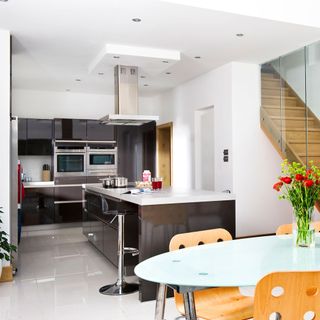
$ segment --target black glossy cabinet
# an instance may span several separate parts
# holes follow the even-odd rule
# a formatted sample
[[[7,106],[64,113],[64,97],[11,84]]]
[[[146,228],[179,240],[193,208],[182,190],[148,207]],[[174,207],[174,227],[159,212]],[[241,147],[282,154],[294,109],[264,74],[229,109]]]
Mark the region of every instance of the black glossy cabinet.
[[[151,122],[141,126],[117,126],[117,135],[118,157],[118,174],[127,177],[129,181],[136,181],[142,179],[142,173],[144,169],[149,169],[154,176],[155,174],[155,169],[156,135],[156,122]]]
[[[55,211],[54,216],[55,223],[61,223],[78,222],[82,221],[82,190],[81,186],[74,186],[56,186],[54,192],[55,199],[54,203],[54,207]]]
[[[27,119],[20,119],[19,117],[18,122],[18,154],[21,155],[26,155],[27,153]]]
[[[118,222],[113,213],[111,215],[110,211],[118,210],[121,211],[125,210],[129,212],[125,217],[124,235],[126,247],[131,247],[138,248],[138,208],[136,205],[129,203],[115,201],[111,199],[102,197],[96,194],[86,192],[85,199],[87,200],[83,214],[83,233],[94,246],[111,262],[117,267],[118,261],[117,255],[118,241]],[[138,262],[138,256],[132,256],[126,253],[124,263],[126,267],[126,273],[132,273],[130,267],[135,266]],[[108,208],[109,212],[104,210]],[[108,205],[105,205],[106,201]]]
[[[100,121],[96,120],[87,120],[87,140],[92,141],[114,141],[115,139],[115,127],[112,125],[105,125],[100,123]]]
[[[54,223],[54,188],[26,188],[25,191],[25,197],[22,203],[22,225],[26,226],[33,225],[50,224]]]
[[[53,124],[52,120],[46,119],[27,119],[27,155],[52,155],[53,149],[52,145],[53,131]]]
[[[82,203],[80,202],[69,203],[65,202],[66,203],[60,202],[60,203],[55,201],[54,208],[54,219],[55,223],[62,223],[81,222],[82,220]]]
[[[18,155],[52,155],[53,150],[52,146],[53,130],[53,121],[48,119],[19,119],[18,124]]]
[[[87,136],[87,120],[77,119],[54,119],[54,138],[60,140],[86,140]]]

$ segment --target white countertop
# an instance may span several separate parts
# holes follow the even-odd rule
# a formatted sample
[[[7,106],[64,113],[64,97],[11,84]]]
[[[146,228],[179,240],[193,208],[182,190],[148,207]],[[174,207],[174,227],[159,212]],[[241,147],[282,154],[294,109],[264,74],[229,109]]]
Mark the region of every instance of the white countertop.
[[[88,184],[83,186],[86,190],[91,191],[118,199],[136,204],[141,206],[183,203],[208,202],[216,201],[220,201],[235,200],[235,195],[227,193],[201,190],[185,190],[169,188],[165,188],[160,191],[148,192],[136,194],[123,194],[134,189],[132,188],[106,189],[101,186],[101,184]]]
[[[34,181],[30,182],[23,182],[24,188],[39,188],[54,187],[54,181]]]
[[[79,187],[83,185],[84,184],[62,184],[60,185],[54,184],[54,181],[35,181],[31,182],[23,182],[24,188],[50,188],[71,187]]]

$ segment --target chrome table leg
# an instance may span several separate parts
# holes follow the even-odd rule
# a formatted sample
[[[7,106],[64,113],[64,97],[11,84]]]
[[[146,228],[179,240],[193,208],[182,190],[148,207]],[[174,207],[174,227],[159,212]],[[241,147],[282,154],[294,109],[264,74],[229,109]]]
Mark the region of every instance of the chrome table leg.
[[[185,312],[185,316],[187,320],[197,320],[197,318],[194,301],[194,296],[193,291],[188,291],[183,293],[183,297]]]
[[[158,285],[157,297],[156,298],[155,316],[155,320],[164,320],[165,307],[167,292],[167,287],[166,285],[161,283],[161,284]]]

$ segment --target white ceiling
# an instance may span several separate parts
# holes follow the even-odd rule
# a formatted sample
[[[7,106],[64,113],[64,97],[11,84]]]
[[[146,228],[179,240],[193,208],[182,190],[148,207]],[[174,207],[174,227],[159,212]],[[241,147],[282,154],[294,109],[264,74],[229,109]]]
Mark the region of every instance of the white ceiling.
[[[155,0],[27,0],[8,0],[8,2],[0,2],[0,29],[11,30],[13,37],[13,88],[62,91],[69,89],[74,92],[98,93],[100,94],[113,93],[113,66],[121,62],[121,57],[115,61],[109,60],[109,65],[104,64],[104,76],[89,72],[89,67],[107,43],[181,51],[181,60],[166,68],[165,72],[155,75],[148,74],[144,71],[145,78],[140,80],[140,93],[147,96],[155,94],[173,87],[221,65],[233,61],[260,63],[268,60],[320,39],[320,29],[216,11],[191,7]],[[143,19],[139,24],[131,21],[136,17]],[[237,38],[235,33],[244,33],[245,37]],[[201,59],[194,59],[194,56],[201,56]],[[80,83],[74,79],[81,79]]]

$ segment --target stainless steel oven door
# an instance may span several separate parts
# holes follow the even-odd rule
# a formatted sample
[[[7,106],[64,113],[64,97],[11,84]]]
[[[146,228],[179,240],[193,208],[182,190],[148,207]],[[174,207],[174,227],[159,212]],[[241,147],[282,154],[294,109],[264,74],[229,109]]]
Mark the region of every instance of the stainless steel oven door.
[[[74,152],[59,152],[55,153],[54,158],[54,169],[55,167],[54,176],[57,177],[80,176],[86,176],[86,159],[85,152],[76,152],[72,151]]]
[[[105,150],[100,149],[94,150],[91,149],[87,154],[87,171],[90,172],[96,171],[99,172],[109,172],[114,175],[117,174],[117,149]]]

